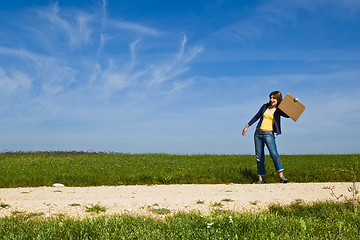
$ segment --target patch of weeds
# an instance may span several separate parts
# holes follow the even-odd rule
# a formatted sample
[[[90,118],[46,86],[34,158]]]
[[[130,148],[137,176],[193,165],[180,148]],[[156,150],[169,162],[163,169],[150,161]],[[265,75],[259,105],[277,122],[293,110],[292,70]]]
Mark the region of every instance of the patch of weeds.
[[[30,213],[26,214],[26,218],[29,218],[27,219],[31,218],[43,216],[45,214],[42,212],[38,212],[36,213],[35,211],[34,213]]]
[[[294,204],[305,204],[305,201],[302,199],[295,199]]]
[[[156,214],[163,215],[171,213],[172,212],[168,209],[164,208],[155,208],[151,210],[152,212],[152,213]]]
[[[347,197],[342,194],[340,195],[336,195],[334,191],[335,187],[334,186],[332,187],[326,188],[324,189],[329,189],[331,192],[331,196],[333,196],[340,205],[343,212],[344,213],[346,213],[346,211],[345,207],[346,203],[350,203],[352,205],[354,213],[357,214],[358,212],[358,206],[360,203],[360,197],[358,196],[359,192],[356,185],[357,179],[357,173],[359,170],[358,166],[358,162],[356,162],[356,167],[351,171],[353,179],[352,178],[353,186],[348,188],[348,191],[352,193],[352,199],[348,199]],[[342,197],[345,201],[341,201]]]
[[[228,198],[226,198],[220,201],[224,202],[234,202],[234,200]]]
[[[224,205],[220,202],[214,202],[213,204],[212,202],[212,207],[221,207]]]
[[[19,193],[23,194],[29,194],[31,192],[27,191],[24,191]]]
[[[66,218],[66,214],[61,213],[59,214],[53,214],[56,216],[60,219],[62,219]],[[59,226],[62,227],[63,225],[62,221],[61,223],[60,221]]]
[[[250,201],[250,204],[255,206],[256,204],[257,206],[258,201]]]
[[[98,203],[96,204],[94,206],[94,204],[89,207],[90,206],[85,206],[86,210],[86,212],[91,212],[96,213],[105,212],[106,210],[106,208],[102,206],[101,207]]]
[[[62,191],[60,190],[56,190],[53,192],[57,193],[61,193]]]
[[[5,203],[1,202],[0,205],[1,208],[5,208],[5,209],[10,207],[11,206]]]
[[[25,213],[25,211],[21,211],[15,210],[16,211],[12,211],[11,214],[16,216],[20,215],[24,215]]]
[[[73,204],[69,204],[69,206],[74,207],[81,206],[81,204],[75,203],[71,203]]]
[[[196,204],[204,204],[205,201],[203,200],[197,200]]]

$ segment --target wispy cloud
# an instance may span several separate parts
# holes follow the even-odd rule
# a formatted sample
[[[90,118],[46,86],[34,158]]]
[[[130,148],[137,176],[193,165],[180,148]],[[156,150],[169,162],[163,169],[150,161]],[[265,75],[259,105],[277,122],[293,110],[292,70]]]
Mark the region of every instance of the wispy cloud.
[[[131,61],[124,65],[117,63],[114,59],[110,59],[107,67],[103,68],[97,63],[90,79],[91,87],[100,98],[107,99],[121,91],[128,88],[133,84],[135,84],[139,74],[133,71]]]
[[[100,54],[102,50],[106,40],[104,34],[104,30],[106,22],[107,14],[107,2],[108,1],[104,0],[102,2],[102,9],[101,26],[100,41],[99,54]]]
[[[133,22],[118,20],[108,20],[108,23],[109,25],[121,30],[126,30],[128,31],[146,35],[155,36],[159,36],[163,34],[162,32],[156,29],[137,23]]]
[[[201,61],[207,62],[211,62],[215,61],[217,62],[228,61],[305,61],[309,62],[328,61],[355,61],[360,60],[360,51],[351,49],[350,50],[344,49],[322,49],[300,50],[266,50],[264,51],[243,49],[237,50],[239,49],[223,50],[211,49],[202,53],[200,57],[199,57]]]
[[[29,91],[32,87],[32,81],[30,78],[27,74],[20,71],[14,71],[7,73],[1,66],[0,69],[0,87],[1,95],[4,96],[9,96],[9,94],[11,94],[25,92]]]
[[[238,41],[250,41],[255,40],[263,36],[263,34],[269,26],[274,25],[278,26],[283,24],[283,22],[294,21],[296,20],[296,16],[289,8],[289,3],[280,4],[280,1],[271,1],[271,2],[257,7],[250,16],[232,23],[231,24],[220,29],[212,35],[218,38],[231,42]]]
[[[189,85],[193,81],[189,80],[179,79],[179,77],[187,71],[191,60],[197,56],[203,49],[202,47],[198,46],[186,48],[187,39],[185,35],[184,38],[180,45],[178,53],[156,62],[147,62],[140,64],[137,58],[137,46],[141,40],[137,40],[129,44],[129,53],[130,57],[126,64],[119,64],[115,59],[111,59],[107,67],[103,70],[100,65],[98,65],[92,77],[92,88],[102,89],[104,96],[108,96],[122,90],[127,89],[131,92],[131,95],[144,97],[149,94],[152,95],[169,95],[181,90]]]
[[[103,11],[106,13],[107,4],[107,0],[102,0],[102,4],[103,2],[102,7]]]
[[[84,12],[80,12],[73,16],[66,19],[60,15],[61,11],[58,2],[57,2],[51,6],[50,9],[42,10],[38,10],[39,15],[49,21],[54,27],[58,29],[57,33],[64,33],[68,38],[69,44],[74,46],[78,46],[82,44],[87,44],[91,41],[92,28],[89,26],[93,20],[93,16],[88,14]]]
[[[63,42],[61,37],[55,41],[45,40],[53,51],[34,52],[28,49],[26,44],[21,48],[0,47],[0,54],[7,55],[17,58],[24,62],[17,71],[25,74],[28,79],[33,79],[33,91],[37,91],[39,101],[44,103],[53,96],[66,95],[72,92],[85,95],[92,94],[94,98],[107,99],[119,94],[145,97],[149,95],[163,95],[178,92],[191,84],[191,80],[182,79],[181,75],[187,72],[193,59],[203,50],[201,46],[189,46],[188,41],[185,34],[177,52],[168,52],[163,54],[162,58],[155,58],[148,60],[143,60],[140,45],[148,49],[146,36],[161,38],[166,38],[166,34],[154,28],[148,27],[138,23],[120,20],[109,19],[107,15],[107,1],[103,0],[101,8],[98,12],[89,12],[72,9],[61,9],[58,1],[47,8],[39,8],[34,11],[38,13],[39,19],[32,20],[42,22],[46,27],[41,28],[42,34],[50,36],[54,35],[66,36],[67,42]],[[128,49],[128,55],[124,54],[120,56],[103,51],[107,44],[114,40],[124,30],[135,34],[128,34],[128,38],[117,44],[117,47]],[[9,79],[9,72],[3,67],[3,78]],[[40,29],[28,28],[23,28],[32,33]],[[126,46],[123,41],[129,41]]]
[[[52,61],[53,59],[52,57],[48,57],[40,54],[38,54],[24,49],[16,48],[0,47],[0,54],[4,55],[8,55],[17,57],[31,60],[36,63],[41,62],[45,62]]]
[[[166,63],[160,66],[152,66],[153,71],[151,80],[149,82],[149,86],[160,84],[172,79],[183,73],[188,70],[188,63],[196,56],[203,51],[203,47],[199,46],[193,47],[186,51],[187,38],[185,34],[179,50],[174,59],[169,63],[171,64]]]
[[[322,11],[325,7],[330,14],[332,14],[347,18],[351,12],[350,16],[354,14],[360,10],[360,6],[359,1],[353,0],[347,0],[343,1],[339,0],[333,0],[329,1],[323,0],[319,1],[305,0],[296,0],[292,1],[280,0],[276,0],[263,3],[255,8],[250,16],[232,23],[214,32],[212,36],[223,40],[227,42],[246,41],[244,42],[256,40],[263,36],[264,33],[275,27],[281,27],[289,24],[296,25],[298,20],[299,14],[304,11],[312,14],[317,11]]]
[[[33,79],[32,81],[33,89],[37,91],[44,96],[52,96],[64,90],[68,84],[72,82],[75,71],[65,64],[62,61],[50,56],[46,56],[26,50],[22,49],[16,49],[0,47],[0,55],[7,55],[15,58],[24,63],[19,65],[18,69],[13,71],[20,73],[21,71],[23,76],[25,80],[29,78]],[[26,89],[31,90],[30,87]]]

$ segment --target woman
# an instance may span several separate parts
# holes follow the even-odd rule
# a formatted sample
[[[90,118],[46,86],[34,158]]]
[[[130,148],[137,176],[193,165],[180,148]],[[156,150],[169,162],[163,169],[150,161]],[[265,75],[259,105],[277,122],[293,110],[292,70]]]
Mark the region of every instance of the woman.
[[[275,141],[275,132],[277,135],[281,134],[280,117],[290,118],[285,113],[278,108],[278,107],[282,100],[282,95],[280,91],[275,91],[269,94],[270,99],[268,103],[264,104],[253,118],[249,122],[243,130],[241,134],[245,136],[247,131],[249,127],[259,119],[261,119],[257,125],[256,130],[254,135],[255,149],[257,161],[258,175],[259,178],[258,183],[260,184],[264,183],[263,177],[265,176],[265,157],[264,146],[266,145],[268,149],[276,170],[282,183],[287,183],[288,179],[285,178],[283,174],[283,167],[280,160]],[[298,99],[294,97],[294,101],[298,101]]]

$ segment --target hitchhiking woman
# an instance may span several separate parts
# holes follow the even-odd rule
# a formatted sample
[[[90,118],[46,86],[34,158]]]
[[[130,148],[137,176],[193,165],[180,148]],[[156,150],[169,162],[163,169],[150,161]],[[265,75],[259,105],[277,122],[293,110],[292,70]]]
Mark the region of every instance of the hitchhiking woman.
[[[264,104],[256,114],[249,122],[243,130],[241,134],[245,136],[247,131],[250,126],[260,119],[259,123],[257,125],[254,136],[256,158],[257,160],[258,178],[259,178],[257,183],[261,184],[264,183],[263,177],[265,176],[265,157],[264,146],[266,145],[268,149],[276,170],[282,183],[287,183],[288,179],[285,178],[283,174],[283,167],[280,160],[275,141],[275,132],[277,135],[281,134],[280,117],[290,118],[285,113],[278,108],[278,107],[282,100],[282,95],[280,91],[275,91],[269,94],[270,99],[268,103]],[[298,99],[294,97],[294,101],[298,101]]]

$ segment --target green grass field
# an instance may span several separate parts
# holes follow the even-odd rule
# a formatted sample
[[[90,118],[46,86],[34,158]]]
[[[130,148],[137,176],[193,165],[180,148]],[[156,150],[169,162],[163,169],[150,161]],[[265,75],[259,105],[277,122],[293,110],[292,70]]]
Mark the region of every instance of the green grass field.
[[[61,183],[67,186],[83,186],[153,184],[190,184],[253,183],[257,180],[256,161],[255,157],[251,155],[181,155],[159,154],[131,154],[109,153],[73,152],[32,152],[26,153],[20,152],[10,153],[0,153],[0,187],[27,187],[50,186],[54,183]],[[354,172],[359,176],[359,171],[353,171],[360,159],[360,155],[282,155],[281,159],[285,169],[283,174],[293,182],[331,182],[352,181]],[[271,158],[267,155],[266,162],[267,173],[266,182],[279,182],[273,166]]]
[[[359,239],[360,229],[360,215],[353,212],[353,207],[350,203],[338,204],[326,202],[327,203],[316,203],[310,206],[295,203],[287,207],[281,207],[273,204],[268,211],[255,214],[244,213],[240,214],[235,214],[231,212],[212,212],[210,216],[203,216],[198,213],[181,213],[163,218],[154,218],[129,215],[97,217],[81,220],[65,218],[56,218],[49,220],[42,220],[36,217],[9,217],[0,219],[0,239],[7,239]]]
[[[180,213],[162,218],[147,217],[138,215],[118,215],[80,219],[60,217],[45,220],[40,214],[14,214],[9,217],[0,218],[0,239],[359,239],[360,232],[360,215],[356,204],[360,204],[358,194],[355,194],[356,202],[352,199],[330,202],[317,202],[308,206],[298,201],[289,206],[272,205],[267,211],[259,213],[237,213],[229,211],[212,210],[210,216],[202,216],[199,212],[187,213]],[[257,180],[255,156],[239,155],[180,155],[158,154],[132,154],[77,152],[32,152],[28,153],[18,152],[7,152],[0,154],[0,187],[25,187],[50,186],[54,183],[61,183],[67,186],[84,186],[146,184],[187,184],[252,183]],[[360,155],[281,155],[285,175],[293,182],[351,182],[359,179],[358,163]],[[271,160],[268,156],[266,160],[267,182],[279,182]],[[0,211],[11,206],[1,200]]]

